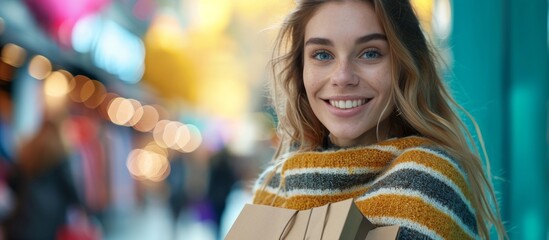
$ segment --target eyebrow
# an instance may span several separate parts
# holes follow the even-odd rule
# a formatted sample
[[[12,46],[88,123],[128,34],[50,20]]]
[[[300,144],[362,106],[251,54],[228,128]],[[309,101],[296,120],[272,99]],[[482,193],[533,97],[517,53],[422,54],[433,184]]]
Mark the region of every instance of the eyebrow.
[[[357,39],[356,42],[357,44],[364,43],[374,40],[385,40],[386,42],[387,38],[386,35],[379,33],[375,33],[371,34],[368,35],[364,36],[363,36]]]
[[[386,42],[387,38],[386,35],[379,33],[374,33],[372,34],[366,35],[359,38],[354,43],[359,44],[368,42],[374,40],[385,40]],[[306,46],[311,44],[316,45],[320,45],[333,46],[333,44],[331,40],[324,38],[311,38],[306,41],[304,45]]]

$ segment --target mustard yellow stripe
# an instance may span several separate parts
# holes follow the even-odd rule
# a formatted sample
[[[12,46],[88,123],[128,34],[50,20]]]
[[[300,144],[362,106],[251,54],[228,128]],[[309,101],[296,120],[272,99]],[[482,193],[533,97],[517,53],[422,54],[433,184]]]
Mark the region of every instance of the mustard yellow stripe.
[[[313,196],[309,195],[305,195],[293,196],[287,199],[286,206],[284,207],[298,210],[310,209],[310,208],[322,206],[331,203],[342,201],[350,198],[354,198],[357,196],[363,195],[366,191],[366,189],[362,189],[357,191],[342,194],[332,195],[318,195],[320,196],[315,195]]]
[[[254,195],[253,200],[253,204],[266,205],[277,207],[283,207],[286,201],[285,197],[279,196],[263,190],[257,190]]]
[[[364,188],[355,191],[346,193],[331,195],[313,195],[299,195],[286,198],[282,196],[278,196],[272,193],[263,190],[259,190],[255,192],[253,200],[253,204],[270,205],[276,207],[281,207],[298,210],[303,210],[321,206],[331,203],[341,201],[358,196],[364,195],[368,188]]]
[[[402,153],[393,163],[391,167],[403,163],[409,162],[413,162],[424,165],[432,169],[437,171],[448,178],[457,185],[466,198],[471,202],[472,195],[464,177],[455,167],[445,160],[441,159],[436,156],[429,153],[418,150],[413,150]]]
[[[432,141],[426,138],[418,137],[412,136],[414,137],[409,137],[403,138],[393,139],[385,141],[378,143],[378,145],[383,146],[391,146],[396,148],[402,150],[409,148],[414,147],[425,145],[433,145]]]
[[[337,168],[341,167],[350,168],[364,168],[364,167],[376,169],[385,167],[394,157],[391,153],[375,149],[355,149],[351,150],[334,152],[309,152],[297,154],[286,161],[284,165],[284,170],[304,168]],[[367,156],[368,160],[364,160],[365,156]]]
[[[420,198],[415,197],[387,194],[377,196],[360,201],[356,203],[358,207],[366,217],[391,217],[407,219],[418,223],[425,226],[445,238],[450,239],[472,239],[450,216],[440,211],[427,203]]]

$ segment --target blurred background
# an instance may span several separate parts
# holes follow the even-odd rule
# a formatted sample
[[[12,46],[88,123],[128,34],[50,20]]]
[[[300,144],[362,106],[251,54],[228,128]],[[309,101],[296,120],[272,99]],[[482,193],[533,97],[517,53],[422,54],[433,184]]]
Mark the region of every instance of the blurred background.
[[[222,239],[244,204],[251,200],[250,185],[260,171],[270,160],[277,140],[274,134],[276,120],[266,95],[265,86],[270,74],[267,65],[278,23],[294,4],[291,0],[77,0],[0,0],[0,190],[0,239]],[[511,239],[549,239],[548,207],[549,171],[549,59],[548,0],[484,0],[412,0],[425,30],[440,49],[446,78],[456,98],[477,120],[490,158],[498,199]]]

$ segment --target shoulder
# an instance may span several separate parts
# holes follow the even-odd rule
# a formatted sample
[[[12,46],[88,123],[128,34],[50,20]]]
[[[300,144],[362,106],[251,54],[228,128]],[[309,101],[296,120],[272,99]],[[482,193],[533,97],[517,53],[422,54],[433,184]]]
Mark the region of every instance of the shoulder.
[[[471,193],[466,174],[457,160],[441,148],[428,141],[421,144],[413,144],[399,149],[398,153],[384,173],[379,176],[364,195],[357,199],[357,204],[363,208],[363,212],[377,224],[391,224],[403,226],[403,234],[410,234],[410,236],[427,236],[431,238],[447,238],[462,239],[477,238],[477,230],[475,213],[471,203]]]
[[[390,175],[396,173],[396,175],[411,175],[412,178],[420,182],[423,178],[428,179],[434,178],[444,182],[447,185],[456,185],[466,198],[470,200],[470,192],[467,174],[461,165],[460,160],[452,155],[442,147],[426,138],[420,137],[408,137],[385,142],[381,144],[395,147],[395,151],[393,151],[395,158],[388,166],[384,175]]]
[[[417,176],[423,176],[442,180],[448,184],[458,184],[461,190],[468,196],[468,180],[466,172],[462,167],[459,160],[440,147],[435,145],[423,145],[409,148],[402,150],[388,167],[387,172],[405,172],[422,173]]]
[[[397,154],[394,159],[376,181],[376,186],[380,188],[382,187],[393,186],[407,187],[422,192],[427,192],[432,189],[449,194],[455,194],[455,197],[465,202],[470,207],[471,192],[467,175],[457,159],[451,155],[441,147],[436,145],[431,142],[425,142],[425,144],[417,145],[401,149]],[[375,189],[374,185],[371,190]]]

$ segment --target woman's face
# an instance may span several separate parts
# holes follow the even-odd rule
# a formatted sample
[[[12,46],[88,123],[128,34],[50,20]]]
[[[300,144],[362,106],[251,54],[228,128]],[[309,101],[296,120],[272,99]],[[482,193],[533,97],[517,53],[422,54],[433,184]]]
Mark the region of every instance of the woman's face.
[[[390,101],[391,75],[389,48],[384,31],[377,18],[372,5],[358,1],[345,1],[341,2],[328,2],[319,7],[306,26],[305,33],[304,60],[303,78],[308,100],[315,115],[329,131],[333,142],[340,146],[351,146],[375,143],[377,139],[376,134],[376,126],[379,120],[383,121],[393,111],[393,105]],[[381,123],[379,130],[382,137],[385,129]]]

